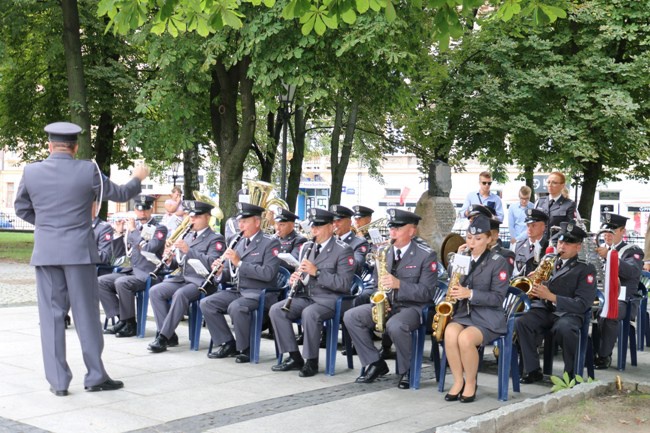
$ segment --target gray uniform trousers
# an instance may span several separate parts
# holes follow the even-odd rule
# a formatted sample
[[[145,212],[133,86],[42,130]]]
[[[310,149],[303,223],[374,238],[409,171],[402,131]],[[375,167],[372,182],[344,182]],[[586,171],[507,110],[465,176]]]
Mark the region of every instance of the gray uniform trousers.
[[[302,354],[305,359],[318,359],[319,355],[319,348],[322,331],[323,322],[334,317],[335,309],[315,302],[312,298],[300,297],[293,299],[289,312],[282,310],[283,302],[277,303],[272,306],[269,315],[274,328],[276,341],[278,345],[280,353],[299,351],[293,327],[293,320],[302,319],[303,335],[303,352]]]
[[[411,333],[421,325],[421,314],[418,308],[403,307],[399,309],[390,316],[386,324],[386,332],[395,344],[397,357],[398,374],[403,374],[410,369],[410,365],[412,354]],[[345,321],[346,327],[351,337],[362,365],[366,366],[380,359],[379,351],[374,345],[370,331],[375,325],[372,319],[372,304],[356,306],[345,313]]]
[[[157,330],[168,339],[172,337],[178,325],[187,311],[188,307],[191,302],[199,299],[201,294],[196,284],[185,282],[170,282],[164,281],[152,287],[150,291],[150,300],[154,314]]]
[[[135,276],[118,273],[114,273],[101,276],[98,279],[100,300],[107,317],[119,316],[122,321],[135,317],[135,296],[136,292],[144,290],[146,286],[146,282]]]
[[[92,386],[105,382],[108,378],[101,357],[104,345],[101,322],[99,320],[99,308],[96,272],[96,265],[92,264],[79,265],[35,266],[39,306],[51,304],[51,308],[39,308],[40,329],[46,378],[54,390],[67,390],[73,376],[65,357],[65,328],[64,318],[70,308],[77,324],[75,328],[81,343],[82,353],[87,370],[84,380],[84,386]],[[64,353],[58,353],[62,349]]]

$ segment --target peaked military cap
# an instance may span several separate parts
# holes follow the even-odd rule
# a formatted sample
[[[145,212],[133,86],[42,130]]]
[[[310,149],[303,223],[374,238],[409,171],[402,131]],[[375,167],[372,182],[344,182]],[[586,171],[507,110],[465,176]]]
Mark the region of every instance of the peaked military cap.
[[[78,134],[82,131],[81,127],[73,123],[67,122],[56,122],[47,125],[44,129],[48,134],[48,138],[50,142],[76,142]]]
[[[544,222],[548,222],[548,215],[540,209],[529,208],[525,210],[526,218],[524,222],[527,223],[525,224],[543,221]]]
[[[297,215],[293,213],[288,210],[282,208],[278,208],[275,214],[274,220],[277,222],[295,222],[295,221],[298,217]]]
[[[422,218],[416,214],[412,212],[394,208],[389,208],[387,211],[388,219],[387,223],[388,227],[401,227],[407,224],[412,224],[417,225]]]
[[[134,205],[135,209],[140,210],[148,210],[152,208],[154,201],[155,203],[155,199],[153,196],[145,195],[140,195],[136,197]]]
[[[471,222],[468,228],[467,232],[473,235],[479,234],[489,233],[491,229],[490,220],[491,219],[482,214],[478,214]]]
[[[492,218],[495,214],[489,207],[483,205],[477,204],[472,204],[469,209],[468,218],[472,218],[478,215],[482,215],[488,218],[488,219]]]
[[[352,208],[354,212],[353,216],[356,217],[367,217],[372,216],[374,210],[364,206],[356,205],[352,207]]]
[[[499,230],[500,228],[501,222],[495,218],[490,218],[489,221],[491,230]]]
[[[334,219],[337,220],[346,218],[350,218],[353,216],[354,212],[350,209],[341,205],[331,205],[329,209],[334,215]]]
[[[253,204],[241,202],[237,202],[236,205],[238,212],[236,216],[237,220],[238,219],[246,218],[254,216],[261,216],[265,212],[264,208]]]
[[[610,212],[606,212],[601,214],[601,224],[602,222],[601,228],[611,229],[613,230],[617,229],[621,227],[625,227],[626,223],[629,218],[616,214]]]
[[[314,208],[310,208],[308,211],[308,218],[311,226],[321,226],[332,223],[335,217],[335,214],[329,211],[324,209]]]
[[[196,216],[208,213],[210,213],[214,206],[208,203],[197,201],[189,200],[184,204],[184,208],[188,211],[190,216]]]
[[[562,222],[560,225],[561,228],[558,234],[558,239],[568,243],[581,243],[588,235],[584,230],[577,226],[575,221],[568,222]]]

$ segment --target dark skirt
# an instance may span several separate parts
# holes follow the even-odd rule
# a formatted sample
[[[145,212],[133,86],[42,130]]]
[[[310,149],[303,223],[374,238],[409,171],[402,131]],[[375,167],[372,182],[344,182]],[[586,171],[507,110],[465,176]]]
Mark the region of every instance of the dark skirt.
[[[451,319],[450,323],[457,323],[464,326],[472,326],[478,329],[482,333],[483,337],[482,345],[490,344],[490,343],[499,338],[501,334],[496,333],[484,327],[474,324],[469,316],[465,316],[457,319],[455,318]]]

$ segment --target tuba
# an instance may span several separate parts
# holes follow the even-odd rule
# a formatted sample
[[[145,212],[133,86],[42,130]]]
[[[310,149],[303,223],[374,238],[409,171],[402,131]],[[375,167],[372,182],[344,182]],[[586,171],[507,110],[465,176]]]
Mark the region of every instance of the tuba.
[[[373,293],[370,299],[372,305],[372,318],[375,323],[375,331],[383,333],[388,316],[390,305],[388,298],[388,294],[392,291],[392,288],[383,286],[381,282],[382,277],[388,274],[388,271],[386,265],[386,258],[389,248],[392,246],[393,242],[392,240],[389,245],[378,251],[376,260],[377,278],[377,291]]]
[[[267,217],[270,206],[274,205],[288,210],[289,208],[288,204],[282,199],[278,197],[269,198],[275,187],[270,183],[261,181],[249,180],[248,179],[247,184],[249,196],[249,203],[265,208],[267,212],[263,215],[262,222],[262,231],[267,232],[269,231],[269,220]]]
[[[436,312],[433,319],[432,327],[433,335],[438,342],[443,341],[444,337],[444,332],[447,325],[453,316],[457,301],[456,299],[447,294],[444,300],[436,305]],[[448,289],[459,284],[462,276],[467,274],[468,270],[463,266],[454,265],[452,256],[451,261],[453,268],[454,268],[448,285]],[[471,250],[467,249],[459,254],[468,256]]]

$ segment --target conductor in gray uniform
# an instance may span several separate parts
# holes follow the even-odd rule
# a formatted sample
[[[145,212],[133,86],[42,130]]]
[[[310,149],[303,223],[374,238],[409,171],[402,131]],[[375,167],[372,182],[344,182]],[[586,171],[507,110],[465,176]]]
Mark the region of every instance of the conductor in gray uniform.
[[[58,396],[66,396],[73,375],[66,360],[64,315],[71,306],[87,372],[83,381],[87,391],[115,390],[123,387],[123,383],[109,378],[102,361],[103,340],[99,311],[96,264],[100,261],[91,225],[90,211],[94,197],[123,202],[135,196],[141,190],[141,181],[147,177],[148,169],[136,166],[133,179],[121,186],[112,183],[92,162],[73,159],[78,150],[77,135],[82,131],[78,125],[58,121],[44,128],[49,135],[49,157],[43,161],[26,165],[14,202],[17,216],[34,225],[34,247],[31,263],[36,269],[37,292],[42,349],[46,376],[52,393]]]
[[[284,310],[285,303],[281,302],[275,304],[271,307],[270,316],[275,333],[275,339],[281,353],[289,352],[289,356],[280,364],[272,367],[272,371],[300,370],[299,377],[313,377],[318,371],[319,346],[323,322],[334,317],[336,302],[339,296],[349,294],[355,270],[355,261],[351,247],[333,236],[333,220],[335,215],[327,210],[312,208],[308,210],[313,239],[302,247],[300,264],[289,280],[292,287],[301,278],[305,289],[293,298],[288,312]],[[293,321],[301,318],[304,333],[303,346],[303,357],[299,352],[293,329]]]
[[[637,293],[643,265],[644,252],[636,245],[625,242],[623,238],[626,233],[626,223],[628,218],[617,214],[606,212],[601,215],[601,228],[612,231],[605,234],[605,245],[596,248],[597,253],[606,261],[608,250],[615,249],[618,253],[619,261],[618,276],[620,283],[620,291],[625,293],[624,298],[634,300]],[[600,333],[600,344],[594,362],[595,369],[607,369],[611,364],[611,355],[618,336],[619,321],[625,318],[628,306],[632,306],[631,315],[632,319],[636,318],[637,302],[618,300],[618,315],[617,319],[598,318],[598,329]]]
[[[400,380],[398,386],[402,389],[409,388],[409,373],[411,358],[411,332],[421,326],[421,316],[424,306],[432,302],[437,284],[437,262],[436,253],[424,244],[413,241],[420,218],[414,213],[398,209],[388,209],[388,218],[389,234],[392,245],[387,246],[386,259],[386,274],[378,281],[378,269],[373,272],[374,289],[378,289],[378,282],[384,287],[392,289],[389,294],[390,310],[385,328],[396,348]],[[375,326],[372,316],[372,304],[365,304],[353,308],[345,313],[344,320],[362,364],[366,368],[365,373],[356,379],[356,383],[370,383],[389,372],[388,366],[373,343],[371,333]]]
[[[185,209],[189,211],[190,223],[193,229],[187,233],[184,238],[176,241],[174,245],[166,249],[165,256],[169,258],[169,270],[180,269],[180,274],[166,279],[152,287],[150,293],[150,299],[156,322],[158,332],[156,338],[147,348],[154,353],[164,352],[169,346],[178,346],[178,337],[174,331],[186,313],[190,303],[200,298],[201,293],[199,289],[205,280],[205,276],[200,276],[188,261],[193,259],[199,260],[205,269],[210,269],[211,264],[226,251],[224,235],[215,233],[209,226],[213,205],[198,201],[187,201],[184,205]],[[212,286],[204,288],[211,293],[215,290]]]
[[[220,260],[216,261],[212,266],[220,266],[220,270],[216,272],[216,281],[231,287],[218,292],[201,300],[200,307],[213,341],[219,347],[214,351],[207,354],[212,359],[232,356],[239,352],[236,357],[236,363],[250,363],[250,317],[251,311],[258,308],[260,295],[263,289],[275,288],[278,271],[281,261],[278,257],[280,249],[280,243],[278,239],[261,231],[262,217],[265,209],[253,204],[237,202],[237,220],[241,238],[234,246],[230,245]],[[227,312],[230,316],[233,323],[236,337],[234,338],[225,318]],[[267,295],[265,302],[277,301],[277,293]]]
[[[113,334],[117,337],[134,337],[137,333],[137,329],[135,305],[135,292],[145,290],[147,280],[156,266],[141,253],[146,252],[154,254],[160,260],[164,251],[167,234],[167,227],[161,224],[156,225],[152,215],[152,208],[155,198],[147,195],[140,195],[135,202],[135,212],[137,220],[131,218],[127,222],[121,221],[116,223],[117,229],[117,241],[125,239],[121,236],[126,236],[126,241],[129,246],[127,254],[130,258],[131,266],[118,273],[112,273],[99,277],[99,292],[100,300],[107,317],[118,316],[120,320],[114,325],[105,330],[104,334]],[[151,285],[155,284],[159,279],[153,279]]]
[[[333,223],[334,227],[334,232],[340,240],[351,246],[354,253],[355,264],[355,274],[361,277],[366,261],[366,256],[369,250],[369,242],[363,237],[357,236],[352,230],[352,217],[355,213],[350,209],[340,205],[331,205],[329,210],[335,215]]]
[[[295,222],[298,216],[291,212],[282,208],[278,208],[274,216],[275,224],[275,236],[279,239],[281,247],[281,253],[291,254],[296,259],[298,259],[300,250],[303,245],[307,240],[305,237],[297,233],[295,229]],[[281,265],[291,272],[295,270],[293,266],[283,261]]]
[[[558,256],[555,262],[555,268],[548,282],[536,285],[531,289],[532,295],[538,299],[533,301],[530,310],[516,319],[515,324],[522,355],[524,373],[520,381],[524,383],[532,383],[544,379],[540,367],[537,347],[546,332],[551,331],[556,342],[561,346],[564,362],[564,369],[571,377],[574,373],[574,362],[577,351],[579,330],[582,326],[586,311],[592,306],[596,296],[596,270],[594,266],[578,259],[581,244],[587,234],[573,222],[569,223],[563,222],[558,237]]]

